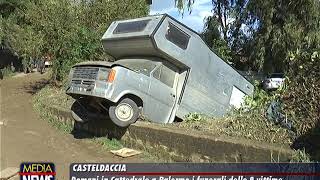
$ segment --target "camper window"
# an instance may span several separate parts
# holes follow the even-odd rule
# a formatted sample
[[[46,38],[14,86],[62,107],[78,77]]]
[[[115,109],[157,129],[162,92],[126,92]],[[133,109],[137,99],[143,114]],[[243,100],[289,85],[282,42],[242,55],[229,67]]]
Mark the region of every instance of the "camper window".
[[[140,32],[144,30],[150,20],[151,19],[147,19],[147,20],[136,21],[132,21],[128,22],[119,23],[113,32],[113,34],[129,33],[134,32]]]
[[[163,83],[170,87],[173,87],[174,83],[175,76],[175,72],[169,68],[163,65],[160,66],[160,67],[156,69],[153,73],[153,77],[159,80]]]
[[[190,36],[183,31],[179,29],[179,28],[174,25],[170,23],[169,24],[167,30],[166,37],[169,41],[173,43],[179,47],[183,49],[185,49],[187,48],[190,37]]]

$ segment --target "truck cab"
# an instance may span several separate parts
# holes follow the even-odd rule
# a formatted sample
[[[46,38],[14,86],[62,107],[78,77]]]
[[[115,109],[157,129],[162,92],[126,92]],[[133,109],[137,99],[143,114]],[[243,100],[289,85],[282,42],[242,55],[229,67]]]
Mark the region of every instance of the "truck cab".
[[[94,113],[107,113],[114,123],[120,126],[124,127],[134,123],[141,114],[153,119],[159,123],[166,123],[171,115],[171,111],[174,105],[177,93],[176,90],[177,83],[175,70],[163,60],[154,58],[144,59],[141,58],[137,59],[123,59],[110,63],[104,61],[100,62],[97,61],[93,63],[89,62],[77,64],[71,70],[69,80],[70,78],[67,94],[76,99],[77,103],[81,104],[82,110],[90,115],[90,104],[96,104],[92,108],[100,111]],[[84,121],[78,117],[75,120]],[[77,117],[76,111],[72,114]]]

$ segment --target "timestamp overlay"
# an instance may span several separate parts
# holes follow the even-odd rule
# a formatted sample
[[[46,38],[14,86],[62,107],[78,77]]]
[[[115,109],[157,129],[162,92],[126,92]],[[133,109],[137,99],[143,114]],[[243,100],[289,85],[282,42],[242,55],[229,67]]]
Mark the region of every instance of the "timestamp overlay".
[[[320,163],[156,163],[131,163],[123,164],[125,163],[118,164],[112,163],[75,163],[70,165],[70,179],[73,180],[283,180],[292,179],[296,180],[304,179],[313,180],[320,179]]]

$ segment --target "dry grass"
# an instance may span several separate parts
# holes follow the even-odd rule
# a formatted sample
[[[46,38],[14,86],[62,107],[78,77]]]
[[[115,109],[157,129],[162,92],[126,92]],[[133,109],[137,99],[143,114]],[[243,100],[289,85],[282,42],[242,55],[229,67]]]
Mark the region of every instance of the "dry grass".
[[[175,124],[180,128],[193,129],[218,135],[224,135],[234,137],[240,137],[257,141],[264,142],[280,144],[285,145],[290,145],[293,139],[289,131],[267,120],[261,113],[257,112],[250,112],[246,113],[234,113],[225,117],[221,118],[217,118],[207,117],[202,115],[196,114],[192,114],[188,116],[185,122]]]
[[[55,106],[63,108],[70,109],[71,106],[74,101],[71,97],[66,94],[64,89],[52,86],[47,86],[40,91],[42,92],[38,94],[39,98],[41,98],[42,99],[44,103],[50,104],[51,106]]]

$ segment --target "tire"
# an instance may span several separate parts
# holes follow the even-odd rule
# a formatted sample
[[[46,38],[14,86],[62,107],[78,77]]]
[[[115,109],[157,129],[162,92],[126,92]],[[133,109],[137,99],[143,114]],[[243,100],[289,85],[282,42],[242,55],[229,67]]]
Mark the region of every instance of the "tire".
[[[113,123],[121,127],[127,127],[131,124],[137,121],[138,118],[140,114],[140,109],[134,101],[128,98],[125,98],[121,100],[116,104],[112,105],[109,108],[109,116]]]

